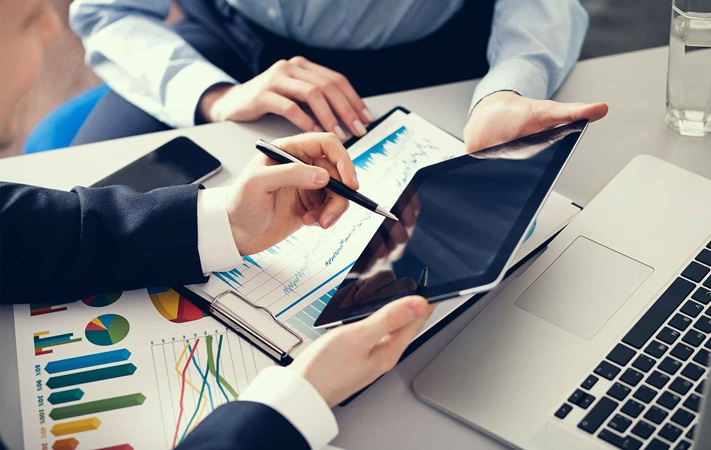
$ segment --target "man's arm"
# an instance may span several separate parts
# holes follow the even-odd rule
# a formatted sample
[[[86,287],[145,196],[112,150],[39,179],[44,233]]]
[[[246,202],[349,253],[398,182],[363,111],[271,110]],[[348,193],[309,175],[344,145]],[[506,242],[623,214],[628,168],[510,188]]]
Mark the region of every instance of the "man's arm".
[[[143,194],[122,186],[94,189],[80,187],[68,192],[0,182],[0,302],[7,303],[76,299],[96,293],[139,288],[154,285],[172,285],[205,282],[198,249],[197,203],[198,186],[193,185],[159,189]]]
[[[489,72],[476,87],[470,109],[474,107],[482,98],[494,92],[505,90],[514,91],[525,97],[536,99],[545,99],[550,97],[560,86],[569,73],[579,56],[589,22],[588,15],[578,0],[498,0],[496,3],[491,34],[486,55],[490,65]]]
[[[74,0],[70,8],[70,23],[72,28],[82,39],[86,53],[86,62],[114,91],[159,120],[173,127],[194,126],[196,106],[200,98],[209,87],[222,83],[235,84],[234,79],[208,61],[164,23],[170,9],[171,0]]]

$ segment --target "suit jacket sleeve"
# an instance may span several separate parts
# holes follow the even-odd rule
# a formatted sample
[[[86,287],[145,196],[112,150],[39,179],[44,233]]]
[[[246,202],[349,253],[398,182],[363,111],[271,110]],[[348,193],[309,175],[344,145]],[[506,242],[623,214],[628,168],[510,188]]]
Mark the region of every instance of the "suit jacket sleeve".
[[[293,425],[277,411],[264,404],[250,401],[234,401],[221,406],[206,417],[185,439],[176,449],[181,450],[214,450],[229,449],[270,450],[275,449],[306,450],[310,448],[305,439]]]
[[[192,185],[157,189],[147,193],[138,193],[127,187],[88,188],[78,187],[68,192],[0,182],[0,303],[18,303],[69,300],[98,293],[154,286],[166,286],[204,282],[197,243],[197,194],[199,187]]]

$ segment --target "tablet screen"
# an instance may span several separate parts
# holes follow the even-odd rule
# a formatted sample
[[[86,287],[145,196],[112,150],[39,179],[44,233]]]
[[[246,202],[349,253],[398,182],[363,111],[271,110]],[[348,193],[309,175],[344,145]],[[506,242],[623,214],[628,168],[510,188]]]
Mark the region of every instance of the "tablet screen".
[[[415,293],[423,294],[431,301],[456,297],[477,288],[489,288],[498,283],[580,137],[587,123],[583,121],[560,127],[469,155],[465,155],[420,169],[407,186],[391,210],[400,220],[383,222],[317,320],[315,326],[339,323],[365,317],[392,300]]]

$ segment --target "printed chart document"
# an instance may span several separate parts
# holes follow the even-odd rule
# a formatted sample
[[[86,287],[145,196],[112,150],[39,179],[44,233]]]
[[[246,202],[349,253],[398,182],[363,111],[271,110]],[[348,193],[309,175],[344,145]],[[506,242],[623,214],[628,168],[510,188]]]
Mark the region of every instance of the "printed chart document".
[[[276,364],[269,357],[171,289],[156,287],[134,291],[108,293],[62,304],[15,305],[14,314],[25,449],[113,448],[118,449],[167,449],[176,446],[203,418],[220,405],[236,399],[263,368]],[[211,297],[227,290],[235,290],[268,309],[304,340],[295,354],[324,332],[312,329],[313,322],[383,219],[353,204],[331,230],[306,227],[271,249],[245,259],[237,268],[213,274],[208,283],[190,288]],[[356,165],[362,193],[387,206],[393,203],[418,168],[462,154],[463,143],[415,114],[398,111],[349,149]],[[517,254],[520,259],[566,225],[579,210],[568,199],[553,192],[543,208],[533,233]],[[425,326],[426,331],[468,299],[462,298],[441,303]]]

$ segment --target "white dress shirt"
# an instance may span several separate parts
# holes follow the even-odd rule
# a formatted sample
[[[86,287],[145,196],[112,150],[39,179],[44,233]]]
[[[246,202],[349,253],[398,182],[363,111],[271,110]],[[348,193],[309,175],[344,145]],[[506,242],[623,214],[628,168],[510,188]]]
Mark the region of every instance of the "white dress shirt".
[[[73,0],[70,10],[70,23],[85,45],[87,62],[112,89],[159,120],[174,127],[194,126],[195,111],[200,98],[209,87],[219,83],[238,83],[234,79],[205,59],[163,22],[169,11],[172,0]],[[199,0],[224,3],[272,32],[305,44],[321,48],[372,49],[412,41],[430,34],[459,10],[464,0],[277,0]],[[577,59],[587,30],[588,16],[578,0],[497,0],[487,52],[490,70],[474,90],[472,106],[485,96],[499,90],[512,90],[528,98],[547,99],[558,89]]]
[[[286,419],[301,433],[312,449],[324,448],[339,432],[335,417],[325,401],[316,389],[306,380],[293,370],[282,367],[271,367],[263,370],[240,396],[240,400],[246,400],[265,404],[279,413]],[[207,275],[212,271],[225,270],[235,267],[242,259],[233,239],[227,209],[227,195],[229,187],[199,190],[197,203],[198,211],[197,217],[198,225],[198,248],[203,273]]]

